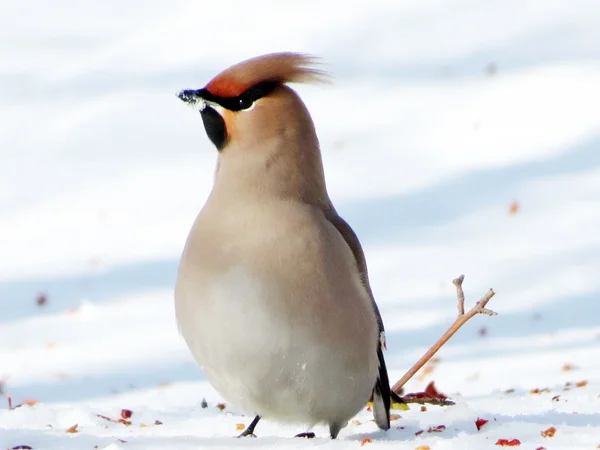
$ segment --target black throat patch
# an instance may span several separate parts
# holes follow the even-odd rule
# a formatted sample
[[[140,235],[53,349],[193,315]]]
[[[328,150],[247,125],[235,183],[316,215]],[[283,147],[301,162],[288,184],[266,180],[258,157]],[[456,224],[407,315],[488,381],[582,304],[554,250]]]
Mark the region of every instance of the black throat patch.
[[[224,119],[221,116],[215,109],[208,105],[206,105],[200,112],[207,136],[220,152],[227,142],[227,133]]]

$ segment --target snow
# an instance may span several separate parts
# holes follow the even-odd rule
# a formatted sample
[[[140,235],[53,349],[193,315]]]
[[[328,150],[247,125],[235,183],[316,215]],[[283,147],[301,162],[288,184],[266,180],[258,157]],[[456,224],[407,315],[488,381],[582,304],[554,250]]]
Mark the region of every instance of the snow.
[[[496,448],[497,439],[520,439],[520,448],[577,449],[600,446],[600,233],[600,3],[593,1],[391,1],[349,2],[343,7],[318,1],[288,3],[260,0],[249,3],[192,1],[56,2],[6,0],[0,15],[0,381],[2,403],[10,392],[14,406],[32,398],[37,405],[0,409],[0,449],[26,444],[36,449],[110,449],[291,448],[356,449],[366,437],[365,448],[413,449],[427,444],[432,450]],[[458,404],[448,408],[411,406],[386,434],[378,430],[365,410],[332,442],[320,425],[312,441],[291,438],[303,428],[264,421],[257,426],[258,439],[234,439],[237,424],[248,424],[252,418],[228,403],[223,411],[215,406],[223,400],[205,380],[178,334],[171,293],[178,259],[189,228],[210,189],[216,154],[205,134],[199,117],[174,96],[182,88],[199,88],[220,70],[245,58],[282,49],[321,55],[336,81],[332,86],[297,86],[317,122],[331,197],[364,243],[372,284],[387,328],[389,377],[396,381],[453,320],[456,312],[453,278],[464,272],[468,307],[492,287],[498,292],[489,305],[499,316],[474,318],[439,352],[439,360],[408,383],[407,391],[420,391],[431,380]],[[118,420],[122,408],[133,410],[131,427],[104,420],[97,413]],[[539,434],[553,425],[557,431],[553,438]],[[36,306],[36,296],[46,293],[47,305]],[[490,420],[477,432],[475,419]],[[440,424],[447,428],[438,433],[426,431]],[[518,212],[509,214],[512,201],[518,202]],[[64,432],[77,423],[77,433]]]

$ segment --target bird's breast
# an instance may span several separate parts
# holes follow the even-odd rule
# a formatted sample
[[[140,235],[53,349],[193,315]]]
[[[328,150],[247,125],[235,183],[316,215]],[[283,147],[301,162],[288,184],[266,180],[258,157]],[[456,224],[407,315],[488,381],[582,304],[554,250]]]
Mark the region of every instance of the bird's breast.
[[[221,220],[218,227],[198,220],[191,234],[180,264],[175,295],[177,320],[184,339],[209,380],[223,396],[248,411],[279,416],[296,413],[318,418],[337,413],[327,409],[346,392],[355,389],[357,397],[350,399],[353,405],[360,405],[363,394],[368,396],[377,376],[377,324],[370,300],[361,282],[352,253],[334,228],[321,223],[313,216],[297,209],[288,211],[282,208],[278,214],[265,214],[258,218],[238,211],[239,217]]]

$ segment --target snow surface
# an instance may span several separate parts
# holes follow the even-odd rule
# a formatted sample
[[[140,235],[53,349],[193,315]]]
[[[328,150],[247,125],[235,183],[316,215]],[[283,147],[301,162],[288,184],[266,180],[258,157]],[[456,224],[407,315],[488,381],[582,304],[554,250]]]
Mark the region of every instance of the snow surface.
[[[35,398],[37,405],[0,410],[0,449],[26,444],[36,449],[86,449],[317,448],[356,449],[366,437],[365,448],[413,449],[424,444],[435,450],[496,448],[497,439],[520,439],[522,448],[574,449],[595,448],[600,442],[600,5],[599,1],[434,0],[347,2],[247,2],[149,1],[59,2],[4,0],[0,14],[0,372],[3,403],[10,392],[14,405]],[[318,438],[308,441],[290,437],[304,429],[263,421],[257,428],[258,439],[235,440],[236,426],[251,421],[231,404],[219,411],[220,397],[204,379],[176,330],[171,293],[179,255],[194,217],[208,194],[216,155],[197,116],[174,96],[181,88],[198,88],[224,67],[246,58],[280,49],[319,54],[336,78],[334,86],[298,86],[318,127],[331,197],[365,244],[373,287],[388,330],[387,360],[391,379],[396,381],[456,316],[453,278],[464,272],[468,306],[493,286],[498,294],[489,305],[501,315],[475,318],[441,350],[438,361],[407,384],[408,391],[421,391],[431,379],[458,404],[448,408],[412,406],[387,434],[378,430],[365,410],[332,442],[323,427],[315,427]],[[96,414],[119,418],[122,407],[133,411],[131,426],[106,421]],[[490,421],[478,432],[474,421],[479,417]],[[553,438],[539,434],[553,425],[557,431]],[[46,293],[47,305],[36,306],[36,296]],[[440,434],[426,431],[439,424],[447,426]],[[509,214],[511,202],[518,201],[518,212]],[[77,433],[64,432],[77,423]]]

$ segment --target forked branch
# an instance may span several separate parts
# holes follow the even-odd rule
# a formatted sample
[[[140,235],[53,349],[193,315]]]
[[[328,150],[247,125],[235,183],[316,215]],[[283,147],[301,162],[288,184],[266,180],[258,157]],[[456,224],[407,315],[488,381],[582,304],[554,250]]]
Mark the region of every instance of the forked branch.
[[[450,327],[434,345],[418,360],[392,388],[395,393],[399,393],[401,389],[435,354],[463,325],[469,320],[476,315],[481,314],[492,316],[498,314],[493,311],[486,308],[488,302],[495,294],[494,290],[490,289],[477,303],[472,309],[465,313],[464,304],[464,293],[462,288],[462,284],[464,280],[464,275],[462,275],[452,281],[456,287],[458,303],[458,317]]]

